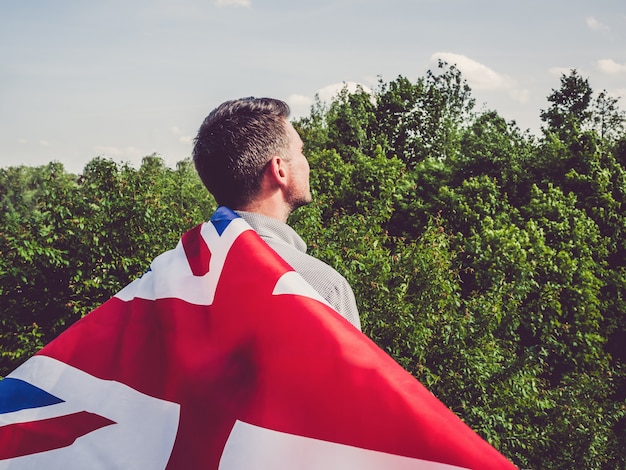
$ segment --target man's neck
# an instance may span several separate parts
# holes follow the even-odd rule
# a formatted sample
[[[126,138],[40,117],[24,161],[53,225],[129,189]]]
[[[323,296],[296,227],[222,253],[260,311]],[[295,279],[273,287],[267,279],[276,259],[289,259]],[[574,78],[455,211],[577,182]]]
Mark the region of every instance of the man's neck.
[[[281,222],[286,223],[291,211],[285,208],[284,204],[273,204],[272,201],[265,200],[261,202],[257,201],[251,203],[237,208],[234,210],[256,213],[278,220]]]

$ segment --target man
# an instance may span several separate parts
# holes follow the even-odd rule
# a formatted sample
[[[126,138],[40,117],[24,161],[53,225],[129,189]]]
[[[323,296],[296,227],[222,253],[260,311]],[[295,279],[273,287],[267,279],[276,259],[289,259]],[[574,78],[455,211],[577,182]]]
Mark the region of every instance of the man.
[[[219,205],[229,207],[239,215],[289,264],[323,297],[343,316],[360,330],[360,321],[353,292],[345,278],[328,265],[306,253],[306,244],[294,230],[286,224],[289,215],[298,208],[311,202],[312,198],[309,183],[309,164],[303,153],[303,144],[301,138],[288,120],[290,110],[286,103],[276,99],[251,97],[226,102],[219,106],[206,117],[197,134],[193,151],[193,158],[198,174]]]

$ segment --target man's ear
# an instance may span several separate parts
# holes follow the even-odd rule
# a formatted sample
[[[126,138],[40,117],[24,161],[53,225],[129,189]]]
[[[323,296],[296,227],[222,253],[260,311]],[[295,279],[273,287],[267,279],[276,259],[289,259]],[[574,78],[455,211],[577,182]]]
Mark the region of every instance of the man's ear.
[[[265,170],[265,177],[269,178],[269,182],[273,185],[278,186],[285,186],[287,179],[287,171],[286,162],[283,157],[277,156],[272,157],[270,161],[269,161]]]

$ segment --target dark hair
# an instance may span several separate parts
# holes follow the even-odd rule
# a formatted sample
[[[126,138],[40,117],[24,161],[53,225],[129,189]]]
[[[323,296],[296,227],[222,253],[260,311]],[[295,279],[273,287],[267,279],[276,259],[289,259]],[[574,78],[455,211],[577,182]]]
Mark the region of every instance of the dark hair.
[[[194,141],[193,160],[197,171],[201,179],[218,204],[233,208],[238,208],[252,201],[260,189],[261,175],[271,156],[287,149],[289,144],[286,122],[290,112],[289,106],[284,102],[276,99],[249,97],[225,102],[212,111],[204,120]]]

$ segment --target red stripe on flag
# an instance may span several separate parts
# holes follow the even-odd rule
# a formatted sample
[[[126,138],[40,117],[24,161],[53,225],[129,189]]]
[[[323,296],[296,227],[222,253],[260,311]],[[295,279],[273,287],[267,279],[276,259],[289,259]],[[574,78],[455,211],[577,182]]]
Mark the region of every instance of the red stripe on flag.
[[[102,416],[84,411],[73,414],[35,421],[7,425],[0,428],[0,460],[8,459],[61,448],[69,446],[77,439],[96,430],[116,423]]]
[[[209,264],[211,257],[211,253],[206,243],[201,234],[202,225],[198,225],[198,226],[185,233],[181,239],[185,254],[189,263],[191,269],[194,276],[203,276],[209,272]]]

